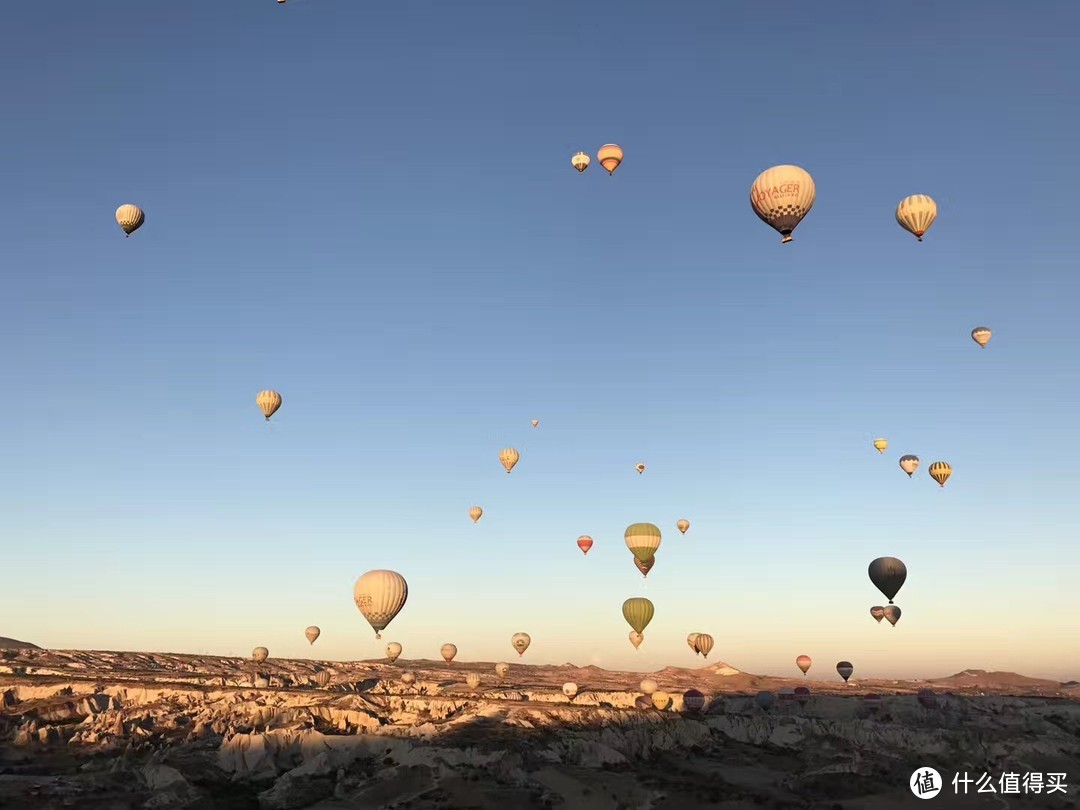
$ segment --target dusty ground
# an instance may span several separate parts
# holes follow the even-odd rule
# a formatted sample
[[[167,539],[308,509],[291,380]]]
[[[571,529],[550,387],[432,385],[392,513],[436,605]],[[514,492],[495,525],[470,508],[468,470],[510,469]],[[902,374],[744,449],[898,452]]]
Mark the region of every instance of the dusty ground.
[[[588,810],[776,807],[863,810],[926,807],[906,786],[915,768],[930,765],[951,782],[952,773],[1066,772],[1067,793],[954,796],[950,783],[930,807],[1076,808],[1080,778],[1080,707],[1075,686],[1005,674],[970,671],[936,682],[818,682],[811,678],[775,679],[740,673],[720,663],[697,669],[666,669],[651,676],[675,699],[668,710],[634,708],[642,675],[588,668],[514,665],[505,681],[497,677],[492,663],[414,661],[349,663],[272,659],[258,666],[247,660],[206,656],[20,649],[0,652],[0,808],[320,808],[498,808],[502,810],[549,807]],[[813,693],[805,704],[785,699],[762,711],[753,699],[758,690],[808,686]],[[693,686],[713,698],[706,713],[684,712],[681,694]],[[937,693],[937,705],[926,709],[913,695],[928,686]],[[577,682],[581,693],[571,702],[560,691],[564,681]],[[862,697],[870,691],[883,697],[873,713]],[[470,671],[483,679],[474,691],[464,681]],[[326,688],[316,686],[316,672],[331,674]],[[399,680],[405,669],[418,679],[409,687]]]

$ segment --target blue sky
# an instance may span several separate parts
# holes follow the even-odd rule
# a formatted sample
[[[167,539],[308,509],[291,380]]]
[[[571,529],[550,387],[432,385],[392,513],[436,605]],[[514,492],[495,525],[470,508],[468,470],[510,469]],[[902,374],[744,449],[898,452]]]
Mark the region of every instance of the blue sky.
[[[382,653],[351,601],[351,583],[367,569],[394,568],[410,581],[410,602],[384,635],[412,657],[437,657],[440,643],[455,641],[463,660],[508,660],[513,631],[534,636],[526,661],[638,668],[699,664],[683,641],[690,630],[715,636],[714,658],[749,671],[792,675],[802,652],[823,676],[843,657],[863,676],[940,675],[970,666],[1076,678],[1077,485],[1076,228],[1076,3],[747,4],[608,5],[572,3],[125,2],[101,2],[14,3],[5,13],[0,79],[7,115],[0,131],[1,419],[8,429],[0,466],[0,633],[47,646],[192,651],[360,658]],[[795,162],[815,176],[818,200],[787,246],[750,211],[748,188],[762,169]],[[882,554],[902,557],[910,569],[897,628],[873,623],[867,563]],[[624,527],[641,520],[665,530],[656,566],[644,585],[622,541]],[[910,193],[934,196],[940,216],[921,245],[894,222],[895,204]],[[635,594],[653,599],[657,615],[635,653],[619,606]],[[146,226],[125,240],[112,213],[128,201],[146,210]],[[280,390],[285,404],[267,427],[253,402],[260,388]],[[610,178],[594,159],[607,141],[625,149],[624,164]],[[943,491],[925,473],[935,459],[955,467]],[[900,454],[918,453],[924,467],[909,481],[896,464]],[[523,457],[508,477],[496,457],[509,444]],[[977,324],[995,331],[985,351],[968,337]],[[579,149],[595,156],[582,176],[569,163]],[[301,632],[314,622],[324,636],[310,649]],[[586,558],[573,543],[584,532],[597,541]],[[869,443],[880,434],[891,442],[883,457]],[[477,526],[466,515],[475,502],[486,512]]]

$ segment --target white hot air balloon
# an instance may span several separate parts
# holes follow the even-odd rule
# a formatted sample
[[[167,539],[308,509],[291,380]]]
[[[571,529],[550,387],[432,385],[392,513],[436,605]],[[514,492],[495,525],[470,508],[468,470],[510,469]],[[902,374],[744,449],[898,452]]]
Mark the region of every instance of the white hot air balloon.
[[[578,694],[578,684],[571,682],[566,682],[562,688],[563,693],[570,701]]]
[[[913,195],[903,199],[899,204],[895,213],[896,220],[901,227],[915,236],[919,242],[923,241],[923,236],[937,218],[937,206],[934,200],[926,195]]]
[[[458,649],[453,643],[444,643],[440,649],[440,653],[444,660],[449,665],[456,656]]]
[[[750,196],[752,209],[759,218],[782,235],[781,243],[792,242],[792,233],[813,206],[816,195],[815,184],[810,174],[799,166],[791,165],[778,165],[765,170],[756,178],[751,187]]]
[[[403,649],[401,644],[397,642],[390,642],[386,648],[386,654],[391,664],[395,662],[401,654]]]
[[[526,633],[520,632],[513,635],[511,642],[515,650],[522,656],[531,644],[531,637]]]
[[[376,639],[381,639],[381,633],[396,616],[407,602],[408,588],[406,581],[398,572],[380,569],[367,572],[358,579],[354,586],[354,601],[358,609],[376,632]]]
[[[141,208],[135,205],[129,204],[123,204],[116,211],[115,216],[117,223],[124,232],[126,236],[130,236],[133,232],[141,227],[145,221],[145,215]]]
[[[305,636],[312,646],[321,634],[321,631],[319,627],[313,625],[306,628],[304,632]]]

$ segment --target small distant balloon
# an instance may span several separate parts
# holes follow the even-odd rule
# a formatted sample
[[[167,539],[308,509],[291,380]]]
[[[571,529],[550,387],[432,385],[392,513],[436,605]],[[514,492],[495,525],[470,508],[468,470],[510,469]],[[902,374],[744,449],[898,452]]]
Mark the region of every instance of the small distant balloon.
[[[513,448],[505,448],[499,452],[499,458],[500,462],[504,467],[507,473],[509,474],[518,461],[520,456],[517,450]]]
[[[760,708],[764,710],[772,706],[776,699],[776,697],[774,693],[770,691],[761,691],[756,696],[755,701]]]
[[[879,624],[884,617],[884,606],[874,606],[870,608],[870,614]]]
[[[622,162],[624,155],[623,151],[617,144],[605,144],[598,152],[598,160],[601,166],[612,175]]]
[[[810,688],[803,686],[799,686],[794,689],[794,695],[796,700],[803,706],[809,700],[811,693]]]
[[[322,632],[318,626],[308,626],[304,632],[305,636],[312,646]]]
[[[480,677],[477,673],[471,672],[466,675],[466,682],[469,688],[474,690],[477,689],[481,681]]]
[[[640,691],[646,695],[650,695],[658,689],[658,684],[653,678],[645,678],[640,682],[639,687]]]
[[[930,475],[942,488],[951,476],[952,472],[951,466],[947,462],[939,461],[931,464],[929,470]]]
[[[458,651],[456,645],[449,643],[444,643],[440,649],[440,653],[446,663],[449,664],[455,657]]]
[[[256,663],[261,663],[267,660],[268,656],[268,648],[261,646],[253,648],[252,657]]]
[[[534,419],[534,420],[531,421],[531,424],[534,428],[538,426],[539,422],[539,421]]]
[[[903,199],[897,207],[895,216],[898,223],[903,229],[915,235],[919,242],[923,241],[922,237],[933,223],[937,215],[937,206],[934,200],[926,195],[913,195]]]
[[[572,156],[572,165],[579,173],[583,173],[588,167],[591,161],[590,157],[585,152],[581,151]]]
[[[700,712],[705,707],[705,696],[701,691],[692,688],[686,691],[683,696],[683,702],[684,710],[694,713]]]
[[[836,670],[846,683],[852,674],[853,672],[853,665],[847,661],[839,661],[836,666]]]
[[[390,663],[394,663],[402,653],[403,649],[401,644],[397,642],[390,642],[386,647],[386,655],[390,662]]]
[[[571,700],[578,694],[578,684],[571,682],[563,683],[562,690],[563,694],[569,699]]]
[[[659,690],[652,693],[651,698],[654,707],[660,711],[666,710],[671,704],[672,700],[670,695],[664,691]]]
[[[712,635],[701,633],[697,635],[696,644],[696,650],[705,658],[707,658],[708,654],[712,649],[714,645],[714,641]]]
[[[504,678],[508,675],[510,671],[510,667],[509,663],[504,662],[500,662],[495,665],[495,671],[500,679]]]
[[[628,624],[638,633],[642,633],[654,617],[654,605],[648,598],[634,597],[624,601],[622,608],[623,615]]]
[[[687,635],[687,643],[691,650],[695,652],[695,654],[700,654],[697,644],[697,640],[700,634],[695,632],[693,632]]]
[[[639,463],[635,465],[635,468],[640,475],[645,471],[646,467],[647,466],[643,463]]]
[[[902,612],[898,606],[891,604],[884,608],[884,618],[894,627],[901,618]]]
[[[577,545],[582,552],[582,553],[587,555],[588,552],[594,544],[593,539],[587,535],[581,535],[577,541]]]
[[[480,506],[476,505],[471,507],[469,511],[469,515],[475,524],[483,514],[483,510]]]
[[[796,660],[796,665],[803,673],[805,676],[812,664],[812,659],[806,655],[799,655]]]
[[[980,326],[972,330],[971,335],[972,338],[980,347],[985,348],[991,339],[992,333],[990,329],[984,326]]]
[[[330,683],[331,677],[331,672],[324,670],[315,673],[314,678],[313,678],[315,682],[319,687],[324,688]]]
[[[632,630],[629,634],[629,639],[634,648],[638,649],[644,640],[643,634]]]
[[[115,213],[115,217],[118,224],[124,232],[126,236],[129,236],[143,225],[145,221],[145,215],[141,208],[132,204],[125,204],[118,207]]]
[[[873,441],[873,445],[880,453],[884,453],[888,446],[888,441],[883,438],[878,438]]]
[[[901,468],[910,478],[918,468],[920,463],[919,458],[914,455],[903,455],[899,461],[899,465]]]
[[[655,557],[651,557],[644,561],[640,560],[636,557],[634,557],[634,564],[642,575],[646,578],[653,567],[655,563]]]
[[[278,392],[271,390],[264,390],[257,393],[256,403],[268,422],[271,417],[280,407],[282,403],[282,397]]]
[[[531,644],[531,637],[526,633],[520,632],[513,635],[511,641],[512,645],[521,657]]]
[[[415,683],[416,677],[414,673],[410,671],[405,671],[401,674],[400,679],[404,684],[409,685]]]
[[[690,526],[690,522],[685,519],[681,519],[677,521],[676,525],[679,532],[685,534]]]

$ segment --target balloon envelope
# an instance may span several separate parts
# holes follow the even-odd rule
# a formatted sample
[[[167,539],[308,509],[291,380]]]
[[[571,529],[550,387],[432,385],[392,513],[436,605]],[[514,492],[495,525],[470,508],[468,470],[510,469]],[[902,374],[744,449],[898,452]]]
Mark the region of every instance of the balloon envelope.
[[[806,655],[799,655],[796,660],[796,665],[803,673],[805,676],[812,663],[812,659]]]
[[[267,421],[280,407],[282,403],[282,397],[278,392],[271,390],[264,390],[257,393],[256,403]]]
[[[661,711],[665,710],[671,703],[671,697],[667,692],[657,690],[652,693],[651,697],[654,707]]]
[[[571,682],[563,683],[562,690],[564,695],[572,700],[578,692],[578,684]]]
[[[697,651],[701,653],[703,657],[707,658],[708,654],[712,649],[714,645],[714,641],[712,635],[701,633],[703,634],[698,634],[696,645]]]
[[[483,513],[483,509],[477,505],[472,507],[469,511],[469,515],[475,523],[479,520]]]
[[[649,523],[637,523],[629,525],[624,533],[625,544],[639,561],[645,562],[652,558],[660,546],[662,537],[660,529],[656,525]]]
[[[705,695],[700,691],[696,689],[688,689],[683,696],[683,705],[685,710],[691,712],[699,712],[705,707]]]
[[[897,605],[890,604],[884,608],[884,618],[893,626],[895,626],[901,617],[902,613],[901,609]]]
[[[268,648],[260,646],[253,649],[252,656],[256,663],[261,663],[268,659]]]
[[[914,455],[903,455],[899,461],[899,465],[903,471],[911,477],[918,468],[920,462],[918,457]]]
[[[841,661],[837,663],[836,667],[838,674],[842,677],[845,682],[847,682],[853,672],[853,665],[847,661]]]
[[[622,149],[617,144],[605,144],[598,152],[598,160],[603,168],[609,172],[609,175],[613,174],[623,160],[624,154]]]
[[[584,555],[588,553],[588,552],[594,544],[593,540],[590,536],[582,535],[577,539],[577,545]]]
[[[531,643],[531,637],[526,633],[520,632],[512,635],[511,643],[514,648],[519,654],[519,656],[523,655]]]
[[[868,575],[872,582],[887,598],[891,605],[893,599],[906,580],[907,572],[906,565],[900,560],[894,557],[881,557],[873,560],[868,566]]]
[[[391,664],[394,663],[401,654],[403,649],[401,644],[397,642],[390,642],[386,648],[386,654]]]
[[[760,691],[757,695],[755,700],[758,706],[763,709],[769,708],[775,701],[776,697],[774,693],[770,691]]]
[[[456,645],[450,643],[446,643],[441,646],[440,651],[441,655],[447,663],[450,663],[456,655],[458,651]]]
[[[986,327],[980,326],[972,330],[971,335],[972,339],[981,347],[985,347],[991,339],[992,333],[990,329]]]
[[[623,615],[628,624],[638,633],[642,633],[654,617],[654,605],[648,598],[634,597],[624,601],[622,608]]]
[[[382,569],[367,572],[359,577],[354,586],[354,601],[358,609],[374,630],[376,639],[381,639],[381,633],[398,614],[406,603],[408,595],[408,587],[406,581],[398,572]]]
[[[321,632],[320,628],[316,626],[310,626],[305,629],[304,633],[309,643],[313,645],[315,641],[320,636]]]
[[[937,206],[934,200],[926,195],[912,195],[905,198],[898,204],[895,214],[898,224],[907,231],[916,236],[917,240],[921,242],[923,236],[933,223],[937,215]]]
[[[879,624],[884,617],[884,606],[874,606],[870,608],[870,614]]]
[[[645,678],[640,682],[639,687],[640,691],[646,695],[650,695],[657,690],[658,686],[656,681],[651,678]]]
[[[690,525],[689,521],[685,519],[678,520],[676,525],[678,530],[682,533],[685,534],[688,529]]]
[[[132,204],[125,204],[118,207],[115,213],[115,217],[118,224],[127,236],[142,226],[145,221],[145,215],[141,208]]]
[[[778,165],[765,170],[754,181],[750,190],[750,200],[753,211],[760,219],[781,234],[783,244],[792,241],[791,234],[813,206],[816,192],[814,181],[807,171],[795,165]]]
[[[929,468],[929,475],[943,488],[951,476],[953,470],[947,462],[939,461],[931,464]]]
[[[509,474],[520,458],[520,455],[516,449],[512,448],[505,448],[499,452],[499,458],[500,462],[504,467],[507,473]]]

